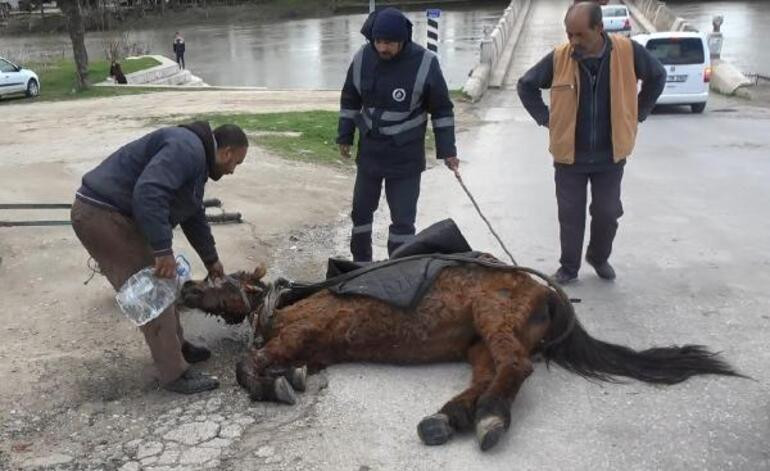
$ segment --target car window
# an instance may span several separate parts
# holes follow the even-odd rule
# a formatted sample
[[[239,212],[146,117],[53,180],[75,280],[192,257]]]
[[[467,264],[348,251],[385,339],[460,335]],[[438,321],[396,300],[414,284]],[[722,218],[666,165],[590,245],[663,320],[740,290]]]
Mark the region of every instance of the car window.
[[[602,14],[604,18],[624,17],[628,16],[627,9],[624,7],[603,7],[602,10]]]
[[[659,60],[663,65],[676,65],[701,64],[705,62],[703,42],[698,38],[660,38],[658,39],[651,39],[646,46],[653,56]]]
[[[16,70],[15,66],[10,63],[6,60],[0,59],[0,72],[8,73],[9,72],[15,72]]]

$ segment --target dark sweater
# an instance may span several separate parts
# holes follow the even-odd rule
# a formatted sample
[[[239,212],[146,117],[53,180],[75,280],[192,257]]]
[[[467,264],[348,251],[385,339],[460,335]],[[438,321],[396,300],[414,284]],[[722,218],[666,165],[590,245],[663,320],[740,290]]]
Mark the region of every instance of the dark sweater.
[[[214,137],[207,122],[199,122],[185,126],[160,129],[122,147],[83,177],[82,186],[78,192],[78,198],[85,202],[121,212],[135,221],[153,249],[156,256],[172,254],[172,229],[180,224],[186,236],[204,263],[209,264],[218,260],[215,242],[206,218],[203,203],[205,185],[210,175],[216,179]]]
[[[390,60],[382,60],[374,47],[371,29],[376,13],[370,16],[361,32],[370,42],[359,51],[361,62],[360,85],[355,82],[355,58],[348,71],[341,95],[341,109],[343,113],[339,120],[337,144],[353,145],[356,128],[360,131],[359,149],[357,161],[359,167],[371,174],[392,177],[414,175],[425,170],[425,141],[428,113],[432,119],[438,159],[456,156],[453,104],[437,56],[410,40],[406,41],[402,51]],[[389,135],[387,129],[404,126],[405,131]],[[424,121],[415,126],[407,126],[411,122],[420,121],[425,117]],[[397,118],[388,117],[393,114],[401,115]]]
[[[600,58],[579,59],[579,65],[581,86],[577,116],[575,143],[575,161],[574,165],[556,164],[556,166],[577,171],[596,171],[605,170],[624,163],[617,164],[613,162],[610,96],[610,56],[612,44],[609,38],[605,36],[606,47]],[[518,92],[521,102],[539,125],[548,127],[549,119],[549,110],[542,97],[541,89],[550,89],[553,78],[553,52],[551,52],[525,74],[518,82]],[[666,83],[666,70],[642,45],[632,41],[634,54],[634,65],[637,78],[642,81],[642,88],[638,98],[638,121],[643,122],[652,110]]]

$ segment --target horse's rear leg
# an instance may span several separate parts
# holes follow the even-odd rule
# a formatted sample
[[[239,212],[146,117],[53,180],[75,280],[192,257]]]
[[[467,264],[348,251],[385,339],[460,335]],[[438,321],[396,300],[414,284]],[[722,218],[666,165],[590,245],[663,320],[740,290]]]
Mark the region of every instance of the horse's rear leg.
[[[483,342],[478,342],[468,350],[468,361],[472,366],[473,372],[472,383],[470,387],[444,405],[438,413],[424,418],[418,426],[418,433],[423,442],[427,445],[440,445],[446,443],[455,431],[464,431],[470,429],[473,424],[474,413],[477,399],[488,387],[494,377],[494,364],[488,349]]]
[[[474,320],[475,326],[488,348],[495,366],[495,375],[487,389],[479,398],[476,404],[475,419],[477,437],[482,450],[486,450],[496,445],[502,435],[510,425],[510,411],[511,405],[522,384],[533,371],[533,367],[529,357],[533,346],[545,332],[547,317],[541,322],[541,311],[546,308],[544,302],[521,300],[514,302],[506,297],[493,295],[479,299],[474,306]]]

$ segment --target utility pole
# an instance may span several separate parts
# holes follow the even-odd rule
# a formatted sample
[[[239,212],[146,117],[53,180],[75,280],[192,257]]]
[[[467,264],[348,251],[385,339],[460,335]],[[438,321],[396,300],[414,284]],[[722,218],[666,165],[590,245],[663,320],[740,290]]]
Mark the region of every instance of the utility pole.
[[[374,11],[375,9],[375,0],[369,0],[369,11],[370,13]]]

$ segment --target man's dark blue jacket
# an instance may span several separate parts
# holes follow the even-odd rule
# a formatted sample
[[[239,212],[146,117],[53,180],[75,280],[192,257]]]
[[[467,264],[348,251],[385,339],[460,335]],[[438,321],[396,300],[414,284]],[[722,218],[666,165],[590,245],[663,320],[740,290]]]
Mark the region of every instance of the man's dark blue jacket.
[[[409,27],[409,37],[400,53],[391,60],[381,60],[373,44],[372,30],[377,12],[369,16],[361,32],[370,41],[358,51],[348,71],[341,97],[341,108],[337,144],[353,145],[356,127],[360,132],[357,161],[359,168],[373,175],[392,177],[412,175],[422,172],[425,168],[425,138],[428,116],[431,115],[436,141],[437,158],[456,157],[453,105],[436,55],[411,41],[411,23],[404,18]]]
[[[180,224],[186,236],[205,264],[217,262],[218,257],[210,227],[206,219],[203,203],[204,188],[208,178],[217,179],[221,177],[215,166],[216,145],[209,123],[197,122],[189,125],[160,129],[124,146],[111,155],[97,167],[85,175],[77,197],[87,203],[117,211],[132,218],[137,224],[157,256],[172,254],[172,229]]]

